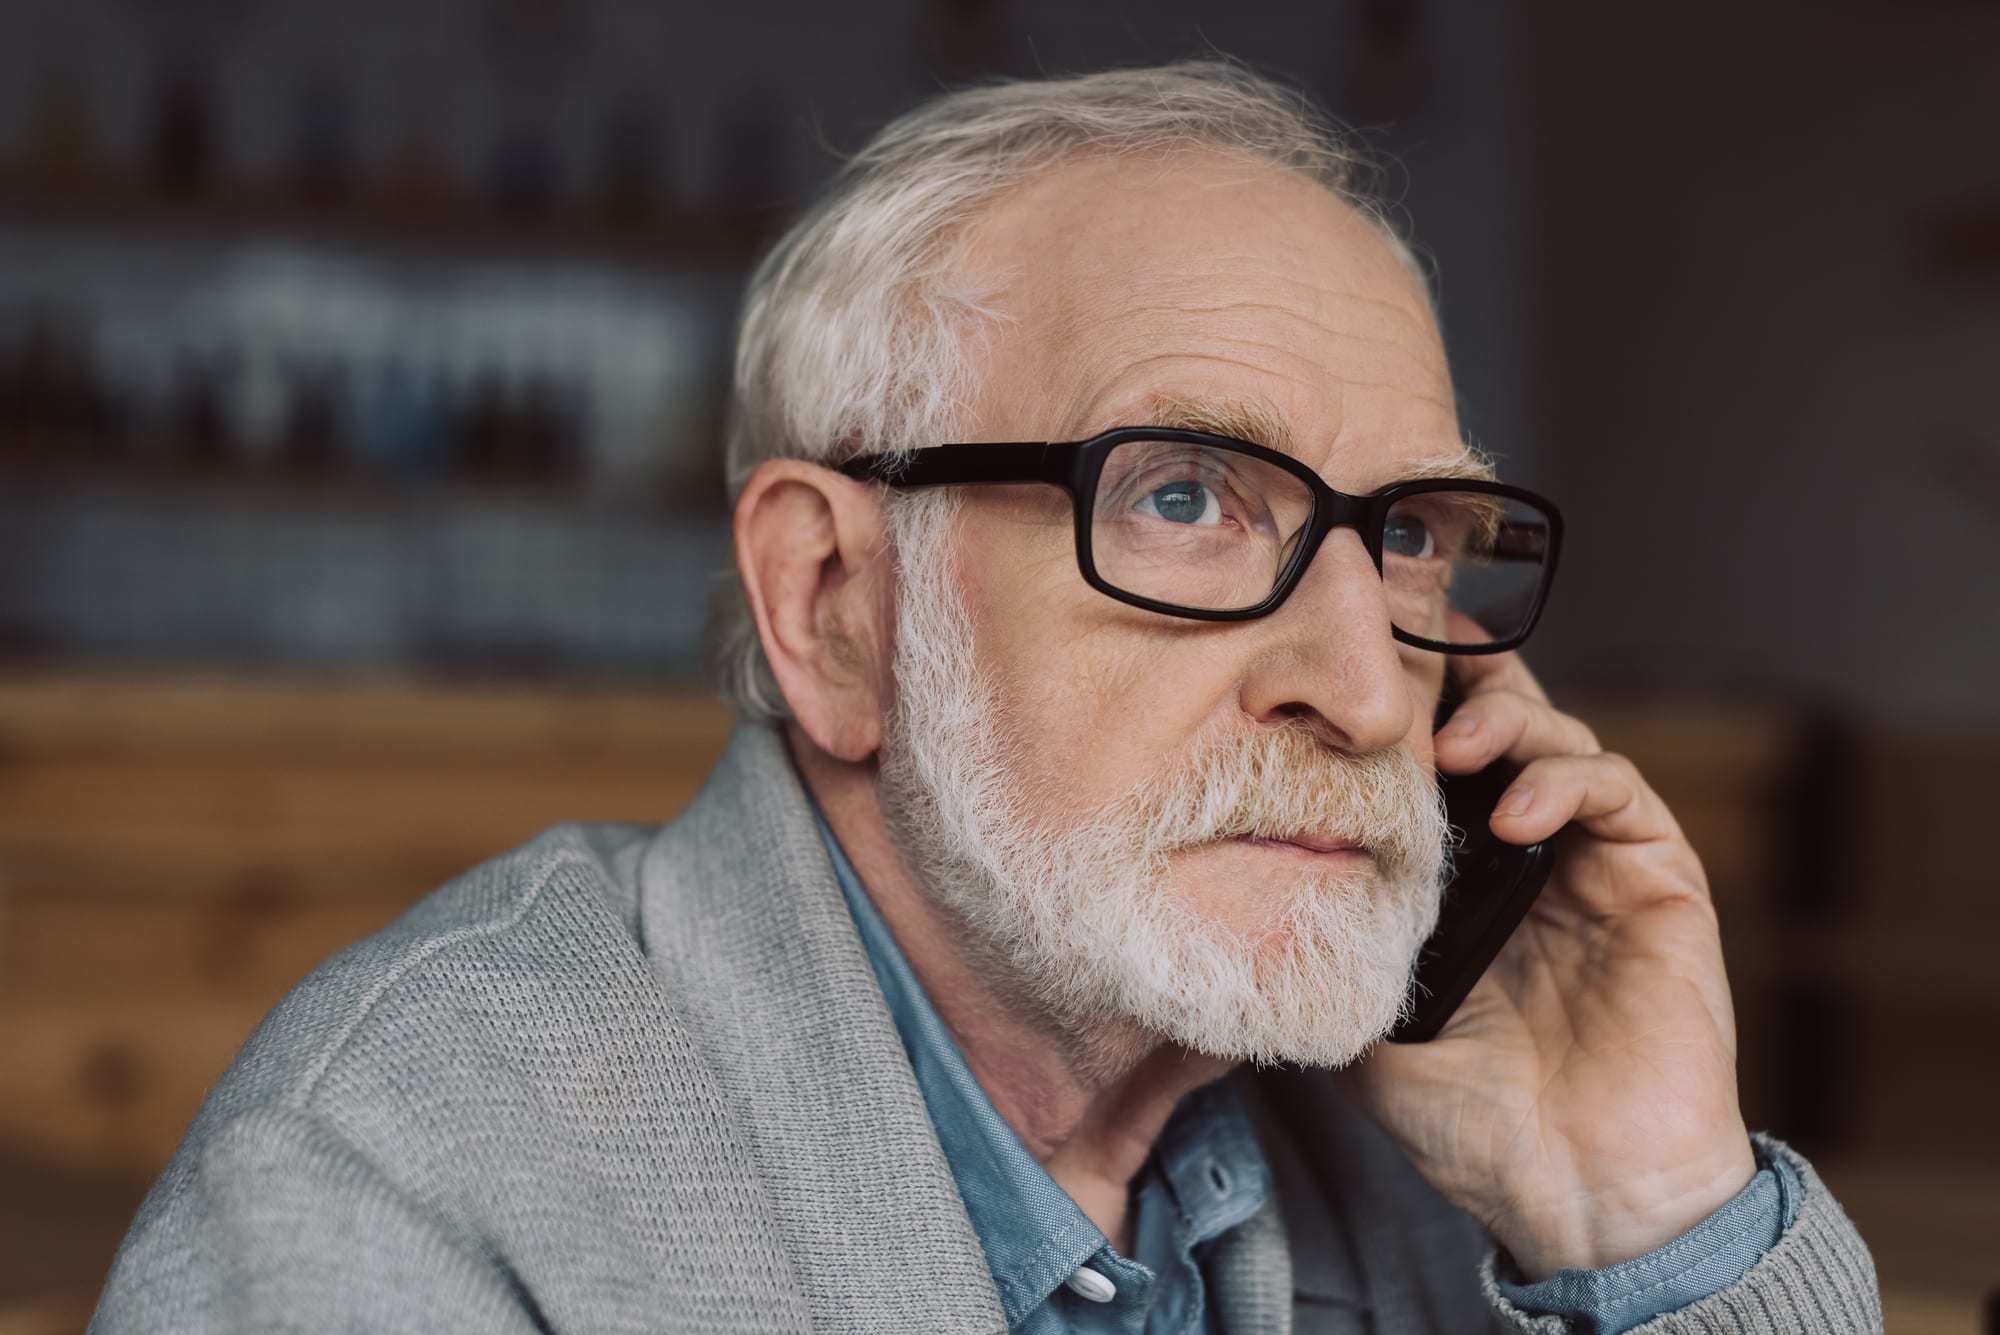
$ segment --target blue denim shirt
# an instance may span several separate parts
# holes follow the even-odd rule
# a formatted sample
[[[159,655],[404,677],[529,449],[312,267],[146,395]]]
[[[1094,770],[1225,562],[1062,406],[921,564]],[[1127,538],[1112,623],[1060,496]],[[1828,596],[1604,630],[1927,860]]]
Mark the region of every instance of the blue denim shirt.
[[[1779,1238],[1796,1216],[1802,1185],[1790,1165],[1758,1154],[1760,1168],[1742,1191],[1701,1223],[1651,1253],[1599,1270],[1563,1270],[1533,1286],[1511,1283],[1502,1272],[1499,1286],[1508,1299],[1525,1310],[1564,1314],[1576,1335],[1619,1335],[1662,1313],[1686,1306],[1736,1283]]]
[[[905,1047],[974,1230],[987,1256],[1008,1328],[1019,1335],[1188,1335],[1215,1331],[1213,1307],[1206,1299],[1198,1249],[1258,1211],[1271,1189],[1270,1173],[1247,1112],[1230,1088],[1219,1083],[1194,1091],[1175,1108],[1133,1188],[1133,1256],[1122,1256],[1061,1186],[1057,1185],[991,1103],[824,821],[820,833]],[[1096,1291],[1112,1293],[1107,1302],[1085,1297],[1091,1276],[1070,1281],[1086,1268],[1100,1278]]]
[[[1062,1187],[1055,1183],[989,1101],[824,819],[818,830],[926,1102],[1013,1335],[1212,1335],[1216,1328],[1200,1262],[1202,1246],[1255,1214],[1272,1190],[1270,1172],[1246,1109],[1225,1083],[1197,1089],[1177,1105],[1132,1189],[1133,1256],[1121,1256]],[[1535,1285],[1500,1282],[1506,1297],[1526,1311],[1564,1315],[1578,1335],[1619,1335],[1653,1316],[1693,1303],[1736,1282],[1788,1226],[1800,1188],[1787,1167],[1765,1164],[1744,1191],[1699,1225],[1652,1253],[1599,1271],[1566,1270]],[[1084,1292],[1091,1289],[1110,1298],[1093,1302]]]

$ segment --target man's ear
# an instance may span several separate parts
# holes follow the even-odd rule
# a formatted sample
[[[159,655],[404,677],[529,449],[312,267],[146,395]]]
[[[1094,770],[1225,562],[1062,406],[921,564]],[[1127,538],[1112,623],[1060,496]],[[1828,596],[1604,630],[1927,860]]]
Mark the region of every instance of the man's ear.
[[[785,458],[759,464],[740,493],[733,515],[734,556],[766,658],[797,724],[817,747],[842,761],[861,762],[873,757],[882,735],[891,633],[890,567],[882,506],[871,488],[822,466]]]

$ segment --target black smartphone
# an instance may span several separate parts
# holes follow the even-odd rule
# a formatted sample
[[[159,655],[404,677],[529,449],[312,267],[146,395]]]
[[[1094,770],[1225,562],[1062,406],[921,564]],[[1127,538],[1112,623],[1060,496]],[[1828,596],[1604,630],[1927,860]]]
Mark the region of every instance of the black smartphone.
[[[1455,850],[1452,879],[1445,889],[1438,926],[1420,954],[1413,985],[1411,1014],[1388,1035],[1393,1042],[1425,1042],[1435,1037],[1482,976],[1531,907],[1553,868],[1554,854],[1549,841],[1526,846],[1505,843],[1490,832],[1489,818],[1521,767],[1498,760],[1475,774],[1439,778],[1451,824],[1464,840]],[[1442,726],[1462,698],[1448,677],[1433,726]]]

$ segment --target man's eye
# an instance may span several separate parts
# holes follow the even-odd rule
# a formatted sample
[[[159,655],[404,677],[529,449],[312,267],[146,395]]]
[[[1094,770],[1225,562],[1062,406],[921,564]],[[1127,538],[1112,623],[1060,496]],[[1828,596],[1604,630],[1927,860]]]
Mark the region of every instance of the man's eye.
[[[1383,546],[1385,554],[1412,559],[1425,559],[1435,554],[1435,540],[1429,527],[1414,515],[1393,515],[1384,528]]]
[[[1140,512],[1178,524],[1212,525],[1220,522],[1221,508],[1218,497],[1210,487],[1196,480],[1183,480],[1158,487],[1146,494],[1136,507]]]

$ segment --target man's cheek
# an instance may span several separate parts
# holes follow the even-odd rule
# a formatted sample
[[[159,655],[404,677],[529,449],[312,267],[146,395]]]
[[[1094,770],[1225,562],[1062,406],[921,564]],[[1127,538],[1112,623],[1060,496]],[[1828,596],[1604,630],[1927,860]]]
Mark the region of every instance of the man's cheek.
[[[1410,673],[1409,677],[1413,722],[1405,742],[1406,750],[1428,771],[1435,771],[1435,727],[1441,684],[1432,674]]]
[[[1426,715],[1426,726],[1412,733],[1406,741],[1407,749],[1420,766],[1428,773],[1435,774],[1435,752],[1434,737],[1428,725],[1430,716]]]

